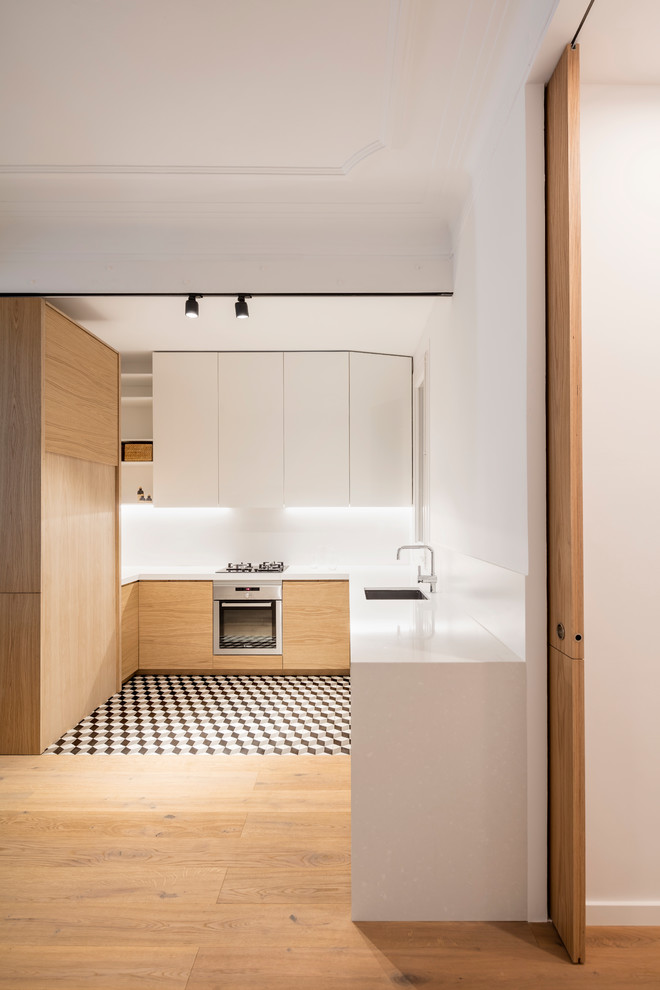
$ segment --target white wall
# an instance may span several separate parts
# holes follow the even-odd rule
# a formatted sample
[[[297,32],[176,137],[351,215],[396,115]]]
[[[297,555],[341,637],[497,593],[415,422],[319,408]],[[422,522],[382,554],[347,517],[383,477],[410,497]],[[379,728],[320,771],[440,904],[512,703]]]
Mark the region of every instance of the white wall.
[[[527,681],[527,802],[528,830],[528,920],[543,921],[547,913],[547,595],[546,508],[546,413],[545,390],[546,357],[545,250],[545,159],[544,136],[544,88],[542,84],[527,84],[526,91],[527,160],[526,192],[527,208],[527,484],[528,569],[525,579],[525,650]]]
[[[544,501],[545,443],[544,408],[544,260],[543,87],[531,86],[520,91],[496,147],[475,176],[472,203],[463,220],[456,251],[454,297],[438,301],[416,353],[417,364],[429,350],[430,422],[431,543],[438,551],[440,589],[455,594],[465,609],[526,661],[527,698],[514,715],[525,729],[527,773],[525,805],[527,916],[531,921],[547,918],[546,879],[545,526]]]
[[[431,528],[435,539],[463,553],[523,573],[527,571],[526,438],[526,297],[525,104],[523,91],[518,98],[488,166],[479,173],[472,206],[464,218],[456,253],[454,295],[447,306],[437,303],[438,321],[431,338],[432,392]]]
[[[660,716],[660,650],[657,619],[660,584],[660,252],[660,87],[585,86],[582,90],[581,123],[583,307],[583,393],[587,869],[587,922],[593,924],[660,924]]]
[[[333,508],[241,509],[211,508],[167,509],[146,505],[122,506],[122,566],[127,567],[155,565],[203,566],[224,567],[228,562],[274,560],[307,565],[336,566],[345,564],[394,563],[398,545],[411,542],[413,531],[413,511],[411,507],[389,508]]]

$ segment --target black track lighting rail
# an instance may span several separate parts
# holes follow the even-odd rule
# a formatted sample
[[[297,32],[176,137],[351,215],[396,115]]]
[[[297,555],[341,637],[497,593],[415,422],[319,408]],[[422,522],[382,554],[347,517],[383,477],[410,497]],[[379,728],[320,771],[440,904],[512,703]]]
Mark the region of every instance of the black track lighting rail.
[[[247,298],[323,298],[346,297],[350,298],[409,297],[453,297],[453,291],[425,291],[375,292],[259,292],[255,293],[223,292],[192,293],[188,291],[174,292],[92,292],[75,290],[52,292],[43,290],[38,292],[0,292],[0,298],[18,297],[23,298],[53,298],[74,296],[84,298],[104,297],[131,298],[187,298],[191,296],[198,298],[235,298],[241,295]]]

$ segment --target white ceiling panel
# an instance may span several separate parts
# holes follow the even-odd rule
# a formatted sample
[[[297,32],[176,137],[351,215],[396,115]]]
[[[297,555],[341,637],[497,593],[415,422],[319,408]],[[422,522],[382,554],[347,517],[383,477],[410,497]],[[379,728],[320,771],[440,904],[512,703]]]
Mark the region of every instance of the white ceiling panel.
[[[199,300],[199,318],[191,319],[184,315],[185,297],[57,297],[50,302],[124,355],[147,354],[155,350],[358,350],[412,355],[429,320],[434,306],[449,304],[449,300],[423,296],[413,297],[256,297],[248,300],[250,314],[248,320],[238,320],[235,315],[233,297],[208,297]]]
[[[146,170],[209,169],[232,172],[306,170],[341,171],[381,140],[389,105],[398,7],[381,0],[335,0],[331,3],[311,3],[307,0],[219,2],[212,0],[114,0],[110,3],[21,1],[4,5],[0,50],[0,83],[4,93],[20,93],[21,100],[3,100],[0,106],[0,129],[14,138],[4,144],[3,163],[34,168]],[[33,126],[25,126],[26,102],[33,115]]]

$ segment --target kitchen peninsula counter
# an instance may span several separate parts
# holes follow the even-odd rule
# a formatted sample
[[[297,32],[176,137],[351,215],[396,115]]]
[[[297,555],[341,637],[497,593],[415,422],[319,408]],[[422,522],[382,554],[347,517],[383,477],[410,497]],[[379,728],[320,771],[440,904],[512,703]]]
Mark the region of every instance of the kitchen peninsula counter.
[[[350,568],[352,737],[352,917],[354,921],[388,921],[513,920],[527,917],[526,776],[526,665],[521,658],[464,611],[450,594],[430,593],[427,600],[366,600],[364,587],[420,587],[426,595],[429,584],[417,584],[417,568],[395,565],[384,568]]]

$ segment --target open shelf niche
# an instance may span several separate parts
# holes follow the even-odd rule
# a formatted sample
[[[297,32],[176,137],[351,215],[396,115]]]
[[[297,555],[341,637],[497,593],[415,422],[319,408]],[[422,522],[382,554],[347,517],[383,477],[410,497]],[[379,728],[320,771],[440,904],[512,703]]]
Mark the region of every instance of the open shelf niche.
[[[149,368],[145,371],[146,361],[137,362],[128,358],[122,358],[121,385],[121,441],[153,441],[153,379],[149,360]],[[142,489],[145,495],[151,495],[153,491],[153,462],[129,462],[123,461],[121,467],[121,504],[153,504],[139,501],[138,489]]]

